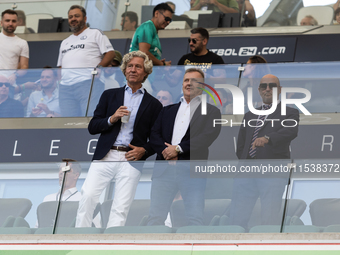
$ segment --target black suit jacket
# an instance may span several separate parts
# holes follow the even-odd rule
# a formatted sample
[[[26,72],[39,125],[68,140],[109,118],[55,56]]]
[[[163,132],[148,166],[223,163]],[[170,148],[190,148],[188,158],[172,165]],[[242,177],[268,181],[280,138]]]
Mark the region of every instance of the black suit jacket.
[[[191,120],[186,133],[179,144],[184,152],[178,155],[178,160],[207,160],[209,153],[209,147],[218,136],[220,132],[221,126],[219,125],[213,128],[213,120],[222,118],[219,109],[207,103],[207,115],[201,115],[201,105],[198,106]],[[177,113],[181,103],[177,103],[163,108],[158,117],[152,129],[150,140],[151,145],[157,154],[157,160],[164,160],[162,152],[166,147],[165,142],[171,144],[174,125]],[[153,177],[161,175],[165,168],[163,167],[154,168]]]
[[[270,137],[269,143],[268,143],[263,147],[257,147],[256,152],[256,158],[261,159],[290,159],[290,154],[289,147],[292,140],[297,137],[298,131],[298,124],[294,127],[283,127],[281,124],[282,121],[286,119],[292,119],[299,123],[299,113],[297,109],[286,107],[286,116],[281,115],[281,103],[279,103],[276,109],[272,114],[268,115],[267,120],[272,119],[277,119],[273,123],[273,128],[271,121],[265,121],[263,126],[258,133],[258,137],[262,137],[266,135]],[[246,126],[241,125],[238,136],[237,147],[237,157],[240,159],[245,159],[248,157],[250,146],[255,128],[256,127],[249,127],[248,122],[250,120],[255,120],[250,123],[252,126],[256,126],[256,120],[258,119],[258,115],[256,115],[250,112],[247,112],[244,117],[245,123]],[[287,126],[294,126],[294,121],[285,121],[283,124]]]
[[[108,123],[108,118],[113,115],[120,106],[124,105],[124,98],[125,86],[121,88],[111,89],[104,91],[96,108],[94,115],[89,124],[88,129],[91,134],[101,134],[99,138],[93,158],[93,160],[99,160],[105,157],[114,143],[120,131],[121,125],[121,120],[119,120],[110,127]],[[162,104],[145,90],[145,92],[137,113],[134,125],[133,134],[133,138],[131,142],[132,145],[145,148],[148,153],[141,159],[144,160],[150,155],[154,154],[154,152],[148,141],[152,127],[158,115],[162,108]]]

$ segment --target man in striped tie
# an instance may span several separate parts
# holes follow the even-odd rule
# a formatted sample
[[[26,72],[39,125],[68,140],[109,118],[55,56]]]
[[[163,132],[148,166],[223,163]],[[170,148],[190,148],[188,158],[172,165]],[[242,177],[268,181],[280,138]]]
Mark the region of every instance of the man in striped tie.
[[[237,144],[237,150],[236,154],[239,159],[249,159],[249,161],[243,161],[249,166],[255,166],[263,165],[275,167],[280,159],[290,159],[290,144],[293,139],[297,137],[299,118],[299,111],[293,108],[286,107],[286,115],[282,115],[281,111],[282,105],[279,98],[281,91],[280,81],[276,76],[269,74],[262,77],[258,90],[263,102],[261,107],[256,110],[262,110],[263,115],[256,115],[251,112],[246,113],[244,117],[244,124],[240,127]],[[258,198],[260,198],[261,204],[261,225],[279,225],[282,215],[281,208],[283,191],[288,182],[288,174],[283,178],[277,178],[283,175],[275,175],[270,178],[261,175],[260,179],[258,175],[253,178],[246,176],[248,178],[238,178],[234,180],[234,187],[230,215],[230,220],[232,225],[238,225],[242,226],[246,229],[250,227],[248,223],[255,204]],[[278,93],[274,94],[275,87]],[[239,169],[242,166],[242,160],[239,166]],[[267,162],[265,159],[272,160]],[[272,161],[274,159],[278,160]]]

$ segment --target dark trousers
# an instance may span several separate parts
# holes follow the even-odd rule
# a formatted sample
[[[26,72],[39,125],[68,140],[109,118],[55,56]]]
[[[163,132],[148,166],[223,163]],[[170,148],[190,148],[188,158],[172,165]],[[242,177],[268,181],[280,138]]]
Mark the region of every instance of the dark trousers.
[[[85,81],[78,83],[70,85],[59,85],[59,102],[61,113],[63,117],[81,117],[85,116],[86,111],[88,103],[88,99],[90,91],[91,85],[91,80],[85,80]],[[93,113],[101,95],[104,90],[104,84],[99,79],[95,79],[94,81],[92,93],[88,112],[88,116],[93,116]]]
[[[169,165],[165,171],[161,176],[152,179],[150,213],[149,211],[148,225],[163,225],[169,211],[174,198],[178,191],[181,193],[185,208],[185,215],[188,225],[203,225],[204,195],[206,184],[206,179],[200,178],[190,178],[190,171],[189,167],[171,166]],[[153,171],[157,171],[157,165]]]
[[[261,204],[261,225],[281,225],[282,216],[280,213],[283,193],[288,180],[284,178],[236,178],[234,180],[232,198],[230,213],[230,225],[238,225],[248,229],[248,223],[252,213],[255,204],[258,198],[260,198]]]

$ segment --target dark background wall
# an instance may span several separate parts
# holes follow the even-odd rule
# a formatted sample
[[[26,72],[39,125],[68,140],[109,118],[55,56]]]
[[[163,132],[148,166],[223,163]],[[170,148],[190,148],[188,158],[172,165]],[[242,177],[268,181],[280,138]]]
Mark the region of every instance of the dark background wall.
[[[245,63],[250,56],[256,54],[263,55],[269,63],[284,62],[328,61],[339,61],[340,55],[338,42],[340,41],[340,34],[324,34],[320,35],[300,35],[256,36],[211,37],[208,44],[208,48],[222,56],[226,64]],[[29,41],[30,53],[30,68],[41,68],[48,65],[56,68],[59,51],[60,41]],[[171,60],[173,65],[176,65],[181,56],[190,52],[189,46],[186,37],[184,38],[160,38],[163,53],[162,57],[167,60]],[[114,48],[124,54],[128,52],[131,40],[128,38],[124,39],[110,39]]]

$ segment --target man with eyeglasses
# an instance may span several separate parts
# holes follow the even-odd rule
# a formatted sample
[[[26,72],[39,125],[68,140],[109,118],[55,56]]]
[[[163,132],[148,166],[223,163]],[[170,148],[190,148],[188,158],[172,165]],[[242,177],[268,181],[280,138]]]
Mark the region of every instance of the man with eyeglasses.
[[[212,68],[213,65],[220,64],[225,64],[222,58],[216,54],[212,52],[207,49],[207,45],[209,38],[209,33],[205,28],[199,27],[191,30],[190,38],[188,38],[188,41],[190,48],[191,53],[182,56],[179,61],[177,65],[183,65],[190,66],[195,68],[199,68],[207,74],[207,79],[212,77],[217,78],[226,78],[225,70],[218,68]],[[183,75],[181,69],[176,69],[172,74],[168,73],[166,77],[167,82],[173,86],[176,86],[180,80],[180,77]]]
[[[159,3],[153,10],[153,18],[141,24],[137,29],[132,39],[129,51],[130,52],[139,50],[147,54],[150,59],[154,63],[152,64],[160,66],[165,65],[171,66],[171,62],[161,58],[162,54],[162,50],[158,35],[158,31],[163,29],[171,23],[172,19],[173,11],[169,5],[165,3]]]
[[[0,76],[0,118],[22,117],[24,117],[24,109],[22,103],[9,97],[9,90],[10,86],[11,86],[9,81],[6,77],[2,76]]]
[[[240,126],[237,144],[237,149],[236,154],[239,159],[246,159],[255,160],[247,162],[252,165],[257,164],[256,159],[260,159],[260,162],[265,164],[264,159],[290,159],[290,144],[292,140],[296,138],[298,133],[299,113],[297,109],[286,107],[286,115],[281,114],[282,105],[279,99],[281,88],[279,79],[271,73],[262,77],[258,90],[263,102],[261,107],[256,110],[268,110],[275,106],[272,104],[277,103],[275,111],[268,115],[256,115],[251,112],[246,113],[243,121],[245,124]],[[230,215],[230,224],[242,226],[247,229],[249,220],[255,204],[258,198],[260,198],[261,204],[261,225],[280,225],[280,213],[283,193],[288,181],[286,177],[282,179],[282,175],[275,175],[274,178],[249,178],[249,174],[246,178],[238,178],[234,179],[234,185]],[[277,90],[277,94],[272,93],[275,87]],[[270,161],[273,165],[276,161]],[[284,120],[284,125],[281,124]]]
[[[192,65],[196,67],[200,68],[204,71],[211,68],[212,64],[225,64],[222,58],[216,54],[212,52],[207,49],[208,39],[209,41],[209,33],[205,28],[199,27],[191,30],[191,34],[188,40],[190,48],[191,53],[185,55],[178,61],[178,65]]]

